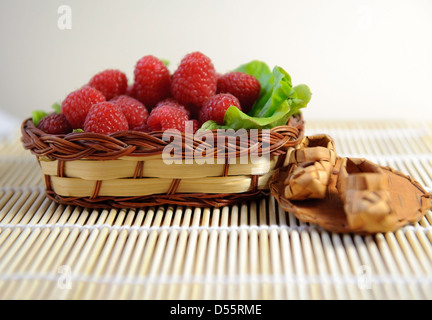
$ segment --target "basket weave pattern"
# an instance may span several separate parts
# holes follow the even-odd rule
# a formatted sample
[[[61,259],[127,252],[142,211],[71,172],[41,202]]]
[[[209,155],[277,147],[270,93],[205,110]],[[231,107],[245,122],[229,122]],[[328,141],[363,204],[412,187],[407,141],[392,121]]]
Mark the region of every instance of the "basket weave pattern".
[[[181,157],[184,164],[165,164],[162,158],[162,153],[169,142],[162,140],[163,132],[152,132],[122,131],[109,135],[82,132],[63,135],[48,134],[35,127],[31,119],[24,120],[21,129],[23,146],[34,154],[38,160],[45,180],[47,197],[59,203],[95,208],[134,208],[167,204],[173,204],[193,206],[212,206],[219,207],[250,199],[267,193],[269,180],[275,170],[287,164],[288,160],[287,154],[290,149],[300,142],[304,132],[304,122],[301,116],[291,117],[287,125],[274,128],[269,131],[259,131],[256,140],[248,139],[246,147],[242,139],[237,139],[235,144],[228,141],[221,147],[214,141],[197,141],[190,135],[183,133],[177,133],[182,136],[172,141],[181,141]],[[270,165],[233,163],[225,160],[239,157],[252,151],[262,154],[269,152]],[[214,164],[205,164],[187,163],[197,151],[201,152],[204,145],[206,155],[215,159]],[[271,143],[268,148],[264,148],[262,143],[264,138]]]

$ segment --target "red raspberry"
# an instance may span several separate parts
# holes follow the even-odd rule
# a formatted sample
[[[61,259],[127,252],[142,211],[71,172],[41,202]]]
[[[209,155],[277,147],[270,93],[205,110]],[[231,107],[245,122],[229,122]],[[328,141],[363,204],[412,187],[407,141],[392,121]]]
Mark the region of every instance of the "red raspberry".
[[[54,134],[66,134],[72,132],[72,128],[66,118],[64,114],[60,114],[55,113],[48,115],[41,119],[37,126],[37,128],[45,132],[45,133]]]
[[[163,62],[154,56],[149,55],[142,58],[136,64],[134,72],[134,85],[132,90],[133,96],[142,102],[147,108],[153,108],[157,102],[170,96],[170,89],[171,79],[169,71]]]
[[[102,102],[92,106],[85,120],[84,127],[84,132],[91,132],[105,134],[109,134],[114,133],[118,131],[124,130],[128,130],[128,123],[126,117],[118,106],[112,103],[108,102]]]
[[[199,128],[199,124],[198,120],[190,120],[192,121],[193,129],[193,133],[197,133],[196,132]]]
[[[197,107],[201,107],[205,101],[216,93],[217,83],[217,78],[215,69],[210,59],[200,52],[194,52],[185,56],[182,60],[179,66],[172,77],[171,88],[171,92],[178,101],[186,106],[193,105]]]
[[[164,105],[169,105],[179,108],[185,112],[188,116],[189,119],[191,115],[189,110],[183,105],[179,103],[179,102],[172,98],[167,98],[157,103],[156,107]]]
[[[245,73],[239,72],[230,72],[219,77],[217,83],[217,93],[230,93],[238,98],[244,112],[247,113],[250,111],[252,106],[257,99],[260,93],[261,87],[259,81],[253,76]]]
[[[192,132],[194,134],[196,133],[200,126],[198,120],[193,119],[192,121],[191,119],[185,122],[185,132],[188,133]]]
[[[148,132],[147,133],[151,132],[151,131],[148,126],[147,123],[145,123],[140,126],[135,127],[130,130],[144,132]]]
[[[63,113],[73,129],[83,128],[84,122],[88,112],[93,105],[100,102],[104,102],[106,100],[104,95],[100,91],[88,86],[86,86],[69,94],[62,103],[61,109]]]
[[[151,132],[152,131],[164,131],[168,129],[176,129],[180,131],[185,131],[185,122],[189,120],[188,114],[183,109],[168,103],[164,105],[160,105],[152,110],[148,119],[147,124]]]
[[[139,101],[131,97],[123,95],[109,101],[112,103],[120,107],[122,112],[126,117],[129,125],[129,129],[131,130],[136,127],[138,127],[146,123],[149,114],[145,106]]]
[[[127,79],[126,75],[122,71],[109,69],[101,72],[92,77],[88,85],[100,91],[106,98],[107,101],[117,96],[125,94],[128,86]]]
[[[217,122],[217,123],[221,125],[223,124],[224,116],[226,111],[230,106],[234,106],[241,110],[242,110],[239,101],[236,97],[231,94],[225,93],[226,94],[221,93],[214,96],[206,101],[200,111],[199,119],[201,124],[202,124],[209,120],[213,120]]]
[[[133,83],[131,86],[130,84],[127,88],[125,95],[132,97],[134,97],[135,99],[134,88]]]

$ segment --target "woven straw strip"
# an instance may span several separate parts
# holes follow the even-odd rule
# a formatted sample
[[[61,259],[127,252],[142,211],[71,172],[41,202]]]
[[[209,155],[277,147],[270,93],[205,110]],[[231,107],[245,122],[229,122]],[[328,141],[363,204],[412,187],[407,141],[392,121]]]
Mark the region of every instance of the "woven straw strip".
[[[229,174],[229,162],[226,158],[225,163],[223,169],[222,177],[223,175],[223,177],[227,177]]]
[[[176,193],[178,188],[181,181],[181,179],[173,179],[171,184],[167,192],[167,195],[172,195]]]
[[[221,176],[225,171],[227,175],[241,175],[264,174],[276,167],[278,162],[281,164],[283,159],[279,160],[284,155],[268,158],[254,159],[251,162],[249,157],[246,164],[241,163],[240,159],[233,159],[235,162],[231,160],[220,164],[216,163],[221,159],[214,160],[214,164],[209,164],[205,163],[199,165],[193,162],[190,164],[186,163],[178,164],[174,163],[170,164],[166,164],[162,159],[145,161],[142,165],[138,163],[145,160],[135,160],[130,157],[125,160],[107,160],[103,161],[93,160],[86,160],[64,161],[63,168],[63,177],[79,178],[86,180],[104,180],[124,178],[152,177],[159,178],[196,178],[212,176]],[[58,167],[59,167],[58,160],[41,160],[40,164],[43,174],[55,176],[59,176]]]
[[[285,153],[281,155],[278,158],[278,160],[276,164],[275,168],[281,168],[284,164],[287,158],[287,153]]]
[[[258,185],[259,177],[261,177],[257,175],[253,175],[251,181],[251,190],[252,192],[256,192],[258,189]]]
[[[66,176],[64,174],[64,162],[63,160],[59,160],[57,164],[57,176],[62,177]]]
[[[102,182],[101,180],[97,180],[95,183],[94,189],[90,197],[90,199],[96,199],[98,196],[101,188]]]
[[[216,194],[219,193],[241,193],[259,189],[268,189],[267,183],[273,172],[273,170],[267,174],[262,176],[255,175],[249,176],[212,177],[193,179],[182,179],[182,184],[179,186],[178,193]],[[172,182],[173,179],[151,178],[145,178],[141,179],[118,179],[104,180],[102,185],[100,186],[99,195],[104,196],[112,196],[127,197],[144,196],[152,194],[165,194],[170,191],[170,186],[175,186]],[[73,178],[64,178],[53,176],[49,176],[51,189],[60,195],[64,196],[83,197],[91,197],[94,193],[95,180],[84,180]]]
[[[45,184],[47,191],[52,191],[51,178],[51,176],[49,175],[44,175]]]
[[[138,178],[142,178],[143,176],[144,165],[144,161],[138,161],[134,172],[133,177],[134,179]]]

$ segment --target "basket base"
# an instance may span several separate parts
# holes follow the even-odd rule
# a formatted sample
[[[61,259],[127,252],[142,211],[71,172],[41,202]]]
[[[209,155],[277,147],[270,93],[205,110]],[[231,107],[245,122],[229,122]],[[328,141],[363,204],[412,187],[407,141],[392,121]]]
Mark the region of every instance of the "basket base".
[[[135,209],[154,206],[167,205],[165,204],[196,207],[216,207],[216,208],[233,205],[242,202],[270,195],[268,190],[257,190],[259,191],[235,194],[230,193],[228,194],[178,194],[170,195],[162,194],[140,197],[98,197],[94,199],[87,197],[63,197],[58,195],[52,191],[46,191],[47,197],[57,203],[67,205],[79,206],[87,208],[100,209],[110,209],[114,208],[121,209]]]

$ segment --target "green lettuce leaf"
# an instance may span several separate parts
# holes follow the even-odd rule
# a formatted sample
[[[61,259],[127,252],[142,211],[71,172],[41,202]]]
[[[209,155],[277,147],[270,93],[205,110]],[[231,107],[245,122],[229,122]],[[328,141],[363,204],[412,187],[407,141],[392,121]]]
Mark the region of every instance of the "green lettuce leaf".
[[[268,81],[268,87],[265,93],[262,97],[258,99],[253,108],[250,114],[255,117],[268,117],[273,115],[278,109],[282,104],[285,104],[287,99],[293,96],[294,92],[289,74],[286,71],[279,67],[275,67],[273,70],[272,75]]]
[[[199,132],[197,133],[203,132],[207,130],[220,129],[229,129],[229,127],[227,126],[219,125],[216,121],[210,120],[206,122],[205,122],[197,132]],[[234,108],[236,108],[235,106]]]
[[[263,61],[254,60],[249,63],[242,65],[234,70],[252,75],[260,81],[261,89],[260,94],[257,100],[248,115],[233,106],[228,108],[225,114],[223,125],[219,125],[213,121],[208,121],[202,126],[200,131],[215,129],[232,129],[237,130],[242,128],[247,129],[267,129],[286,124],[289,118],[293,115],[299,113],[301,108],[305,108],[311,99],[311,92],[308,86],[303,84],[293,87],[290,75],[282,68],[278,66],[274,67],[272,71]]]
[[[304,84],[301,84],[293,88],[295,92],[297,98],[293,99],[293,103],[299,104],[298,108],[305,108],[310,101],[312,96],[311,90],[308,86]]]
[[[61,105],[59,103],[55,103],[51,106],[52,108],[52,110],[53,108],[55,112],[59,114],[60,112],[61,114]]]
[[[272,116],[266,117],[253,117],[248,115],[244,113],[234,106],[229,107],[226,111],[224,121],[225,125],[223,126],[236,130],[238,130],[242,128],[247,129],[268,129],[286,123],[289,118],[289,111],[290,107],[287,101],[285,101]]]
[[[42,118],[43,118],[48,115],[47,114],[45,111],[37,110],[36,111],[32,111],[32,119],[35,126],[37,126]]]
[[[264,63],[257,61],[252,62],[237,69],[239,71],[254,75],[260,81],[261,87],[261,92],[251,111],[248,115],[234,107],[228,108],[225,114],[224,121],[224,126],[237,130],[241,128],[250,129],[266,129],[285,124],[291,116],[299,112],[300,109],[306,107],[311,98],[311,91],[307,85],[299,85],[292,88],[292,81],[290,76],[283,68],[276,66],[269,75],[269,69]]]

